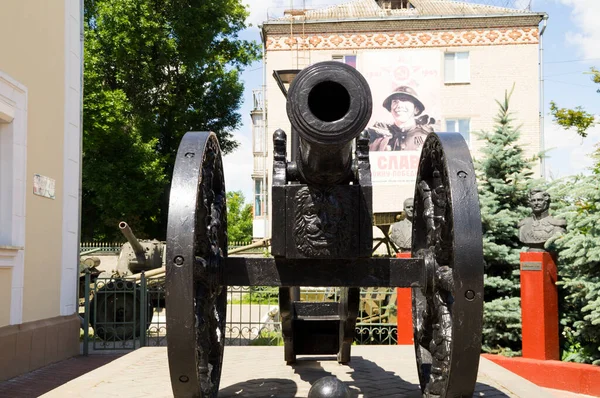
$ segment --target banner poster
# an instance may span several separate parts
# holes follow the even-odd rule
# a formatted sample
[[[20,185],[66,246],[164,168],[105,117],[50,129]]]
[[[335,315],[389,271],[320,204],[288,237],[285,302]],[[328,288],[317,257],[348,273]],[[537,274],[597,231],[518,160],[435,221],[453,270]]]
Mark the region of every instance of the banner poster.
[[[439,50],[391,50],[389,51],[370,51],[361,53],[359,69],[370,85],[373,101],[373,113],[367,127],[370,137],[370,157],[374,197],[374,212],[394,212],[402,210],[402,202],[413,195],[421,149],[426,136],[431,132],[440,131],[441,123],[441,62]]]

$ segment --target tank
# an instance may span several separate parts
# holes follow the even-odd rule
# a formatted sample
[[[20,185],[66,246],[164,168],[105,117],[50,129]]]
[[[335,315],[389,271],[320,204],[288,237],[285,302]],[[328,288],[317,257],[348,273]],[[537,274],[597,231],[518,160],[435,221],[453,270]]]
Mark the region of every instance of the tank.
[[[150,325],[155,307],[164,307],[163,278],[146,279],[147,287],[156,294],[143,296],[140,284],[141,272],[145,272],[147,277],[159,275],[163,272],[163,257],[165,244],[155,239],[151,240],[138,240],[126,221],[120,221],[119,226],[120,231],[128,241],[122,245],[117,262],[117,274],[107,279],[101,279],[101,284],[95,284],[96,290],[90,303],[90,321],[97,337],[105,341],[123,341],[139,337]],[[145,312],[145,325],[139,326],[142,312]],[[93,261],[89,264],[98,266]]]
[[[117,270],[121,276],[128,274],[136,274],[145,271],[160,268],[163,262],[162,259],[164,251],[164,243],[155,239],[151,240],[138,240],[129,226],[124,220],[119,223],[119,229],[128,241],[122,246],[117,263]]]

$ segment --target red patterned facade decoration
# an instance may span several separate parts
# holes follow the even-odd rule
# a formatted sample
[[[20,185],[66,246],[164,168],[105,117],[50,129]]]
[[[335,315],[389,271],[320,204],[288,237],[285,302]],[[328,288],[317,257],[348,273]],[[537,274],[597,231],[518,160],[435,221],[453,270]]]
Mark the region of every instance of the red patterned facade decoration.
[[[538,28],[509,28],[507,29],[499,29],[448,31],[404,32],[399,33],[391,32],[385,32],[373,34],[341,33],[328,35],[318,34],[311,34],[303,38],[299,34],[293,37],[285,36],[270,36],[266,43],[267,50],[276,51],[284,51],[294,49],[312,49],[316,50],[373,48],[378,49],[405,48],[436,47],[493,45],[524,44],[537,44],[539,40]]]

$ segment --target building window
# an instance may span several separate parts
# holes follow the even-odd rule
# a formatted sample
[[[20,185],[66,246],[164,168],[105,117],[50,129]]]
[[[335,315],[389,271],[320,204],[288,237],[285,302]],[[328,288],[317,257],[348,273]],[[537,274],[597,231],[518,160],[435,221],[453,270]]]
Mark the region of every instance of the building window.
[[[357,56],[355,55],[333,55],[332,59],[335,61],[342,62],[355,68],[356,68],[356,60]]]
[[[469,52],[448,52],[444,54],[444,73],[445,83],[470,83],[470,73]]]
[[[468,144],[470,144],[470,119],[466,118],[458,118],[456,119],[446,119],[446,132],[455,132],[460,133]]]
[[[254,215],[255,217],[259,217],[263,215],[264,197],[264,193],[262,188],[263,186],[263,181],[256,178],[255,183],[255,187],[254,198],[255,196],[254,205]]]
[[[262,119],[262,115],[252,115],[252,119],[253,127],[252,125],[254,146],[253,149],[254,153],[264,153],[265,149],[265,142],[264,137],[265,133],[264,128],[264,124]]]
[[[378,5],[382,8],[385,9],[411,9],[415,7],[408,1],[410,0],[377,0]]]
[[[10,284],[10,325],[22,324],[23,312],[25,233],[25,211],[27,162],[27,89],[22,85],[7,75],[0,71],[0,263],[3,268],[12,268],[12,280]]]
[[[5,123],[4,119],[0,118],[0,245],[13,246],[12,232],[13,198],[13,181],[12,132],[11,125]]]

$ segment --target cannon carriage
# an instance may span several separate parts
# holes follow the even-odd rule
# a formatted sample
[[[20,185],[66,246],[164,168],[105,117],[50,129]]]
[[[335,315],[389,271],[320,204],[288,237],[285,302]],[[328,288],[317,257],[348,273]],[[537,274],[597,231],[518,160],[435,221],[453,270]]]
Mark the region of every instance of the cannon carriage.
[[[287,98],[287,112],[294,132],[299,137],[294,160],[287,160],[287,134],[280,129],[274,133],[271,258],[227,257],[225,183],[219,146],[214,133],[189,132],[183,137],[176,157],[170,197],[166,255],[166,293],[169,369],[174,396],[217,397],[224,350],[226,298],[226,286],[279,286],[279,302],[284,342],[284,361],[292,364],[298,355],[336,354],[340,363],[349,363],[359,305],[360,287],[412,287],[415,352],[421,388],[424,396],[456,397],[473,395],[481,346],[483,299],[483,257],[480,214],[474,170],[467,146],[459,134],[430,134],[424,142],[414,194],[415,205],[412,258],[372,257],[372,190],[368,148],[369,138],[364,129],[371,115],[372,101],[367,81],[354,68],[338,62],[321,62],[302,70],[291,84]],[[298,299],[299,286],[330,286],[342,288],[340,303],[305,303]]]

